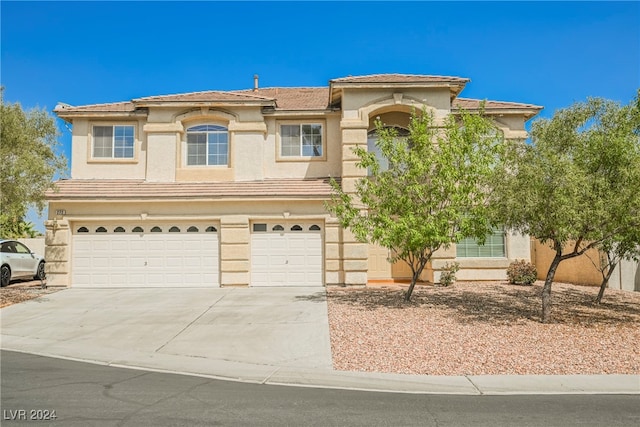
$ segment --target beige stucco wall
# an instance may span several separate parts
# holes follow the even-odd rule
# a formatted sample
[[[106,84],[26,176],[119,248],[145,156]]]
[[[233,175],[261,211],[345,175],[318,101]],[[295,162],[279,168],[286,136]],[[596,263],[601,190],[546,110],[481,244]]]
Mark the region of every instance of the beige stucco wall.
[[[392,111],[395,106],[403,105],[410,108],[415,107],[419,110],[424,105],[428,106],[437,111],[437,116],[442,117],[450,111],[450,94],[448,88],[402,89],[387,88],[383,89],[345,89],[342,100],[343,118],[350,120],[359,118],[363,120],[367,120],[371,105],[378,109],[388,109]]]
[[[553,281],[587,285],[600,285],[602,278],[599,272],[590,259],[598,262],[599,256],[597,250],[593,249],[588,251],[585,255],[562,261],[559,265]],[[538,278],[544,280],[556,252],[547,245],[543,244],[535,239],[533,245],[534,257],[534,263],[538,272]]]
[[[308,178],[332,176],[339,176],[341,167],[340,150],[340,113],[329,113],[324,116],[263,117],[259,107],[249,108],[239,107],[233,110],[199,109],[150,108],[147,121],[136,121],[136,144],[133,159],[97,160],[91,158],[91,130],[93,125],[133,123],[129,120],[98,121],[80,118],[74,120],[72,147],[72,178],[77,179],[144,179],[157,182],[186,181],[244,181],[285,178]],[[186,143],[185,128],[203,123],[215,123],[229,127],[229,166],[186,166]],[[317,159],[299,159],[279,158],[279,122],[293,123],[318,122],[324,125],[324,157]]]
[[[73,122],[72,135],[72,153],[71,176],[75,179],[144,179],[146,172],[146,136],[143,130],[143,121],[121,120],[99,120],[77,119]],[[133,159],[93,159],[91,150],[92,132],[93,126],[100,125],[114,125],[116,124],[135,125],[135,143]]]
[[[16,239],[20,242],[24,244],[33,252],[39,255],[44,256],[45,252],[45,237],[37,237],[35,238],[24,238]]]
[[[554,277],[554,281],[585,285],[600,286],[602,279],[602,275],[596,267],[593,262],[599,263],[600,256],[596,249],[590,249],[583,255],[563,261],[559,265]],[[640,291],[640,263],[630,260],[622,260],[616,267],[610,279],[608,286],[613,289],[617,289],[631,291]],[[536,239],[532,239],[533,261],[536,266],[538,273],[538,279],[544,280],[555,253],[548,245],[543,244]],[[571,245],[567,245],[567,249],[571,250]]]

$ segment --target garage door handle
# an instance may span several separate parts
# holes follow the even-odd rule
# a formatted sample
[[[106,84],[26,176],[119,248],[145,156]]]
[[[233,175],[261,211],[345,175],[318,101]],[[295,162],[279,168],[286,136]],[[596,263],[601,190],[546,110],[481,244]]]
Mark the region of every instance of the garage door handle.
[[[144,264],[144,266],[147,266],[147,261],[145,261]]]

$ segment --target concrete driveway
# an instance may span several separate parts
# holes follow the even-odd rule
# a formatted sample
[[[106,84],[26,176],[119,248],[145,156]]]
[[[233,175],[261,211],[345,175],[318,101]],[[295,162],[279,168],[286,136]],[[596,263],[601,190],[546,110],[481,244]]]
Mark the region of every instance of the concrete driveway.
[[[595,393],[640,394],[638,375],[519,376],[432,376],[336,371],[332,369],[325,288],[311,288],[126,289],[67,289],[35,299],[0,309],[1,330],[0,345],[2,349],[123,367],[179,373],[257,383],[419,393],[452,394],[536,394],[557,393],[590,394]]]
[[[311,288],[124,289],[68,289],[0,310],[2,325],[2,348],[111,364],[133,365],[190,372],[216,373],[239,378],[259,369],[260,375],[281,368],[330,370],[332,366],[325,289]]]

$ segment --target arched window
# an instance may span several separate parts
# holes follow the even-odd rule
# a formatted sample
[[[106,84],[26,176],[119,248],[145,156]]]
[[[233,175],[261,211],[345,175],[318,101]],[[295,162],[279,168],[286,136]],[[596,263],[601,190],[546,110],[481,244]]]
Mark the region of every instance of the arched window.
[[[77,232],[80,233],[87,233],[89,232],[88,228],[83,226],[83,227],[78,228]]]
[[[310,231],[319,231],[322,229],[317,225],[311,225],[309,228]]]
[[[191,127],[187,129],[187,155],[186,162],[188,166],[197,165],[228,165],[228,128],[219,125],[205,124]]]
[[[119,226],[115,228],[114,231],[115,232],[125,232],[125,229],[123,227]]]
[[[132,232],[137,233],[143,233],[144,231],[145,230],[141,227],[137,226],[133,228]]]
[[[195,233],[199,232],[199,229],[195,226],[190,226],[187,230],[187,232],[197,232]]]
[[[217,230],[214,226],[210,226],[206,228],[205,232],[217,232]]]
[[[302,231],[302,227],[299,225],[294,225],[291,227],[291,231]]]
[[[378,138],[379,140],[377,129],[374,129],[368,132],[367,144],[367,148],[368,152],[373,152],[376,156],[380,165],[380,169],[384,171],[389,169],[389,165],[388,160],[383,156],[379,147],[378,146]],[[385,126],[385,128],[396,134],[396,138],[409,138],[409,131],[403,127],[397,126]]]
[[[154,232],[162,232],[162,229],[160,227],[156,226],[155,226],[149,231]]]
[[[176,226],[172,226],[169,230],[169,232],[180,232],[180,228]]]
[[[106,228],[101,226],[96,229],[96,233],[106,233],[107,231],[107,229]]]
[[[279,225],[276,225],[272,227],[272,231],[284,231],[284,230],[283,226]]]

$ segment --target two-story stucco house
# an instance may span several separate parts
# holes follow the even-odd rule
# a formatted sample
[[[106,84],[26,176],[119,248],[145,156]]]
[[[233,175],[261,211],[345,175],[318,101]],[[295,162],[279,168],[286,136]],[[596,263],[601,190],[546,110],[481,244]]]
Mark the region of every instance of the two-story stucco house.
[[[406,129],[411,110],[425,107],[438,117],[478,108],[481,101],[457,97],[469,81],[465,78],[422,75],[385,74],[333,79],[327,87],[289,87],[259,88],[256,76],[253,89],[230,91],[209,91],[139,98],[124,102],[78,106],[57,105],[55,113],[73,126],[71,178],[57,183],[58,191],[48,193],[49,217],[46,223],[46,251],[49,285],[98,287],[123,286],[318,286],[409,278],[407,266],[389,264],[387,250],[357,242],[323,207],[330,194],[329,177],[339,178],[347,192],[368,172],[357,167],[352,149],[358,145],[375,147],[374,119],[378,117],[387,125]],[[530,258],[529,237],[497,231],[482,247],[468,240],[439,253],[423,278],[438,281],[440,266],[455,259],[461,264],[460,279],[503,279],[510,260]],[[484,107],[507,138],[526,138],[525,122],[542,110],[539,106],[519,103],[488,101]]]

